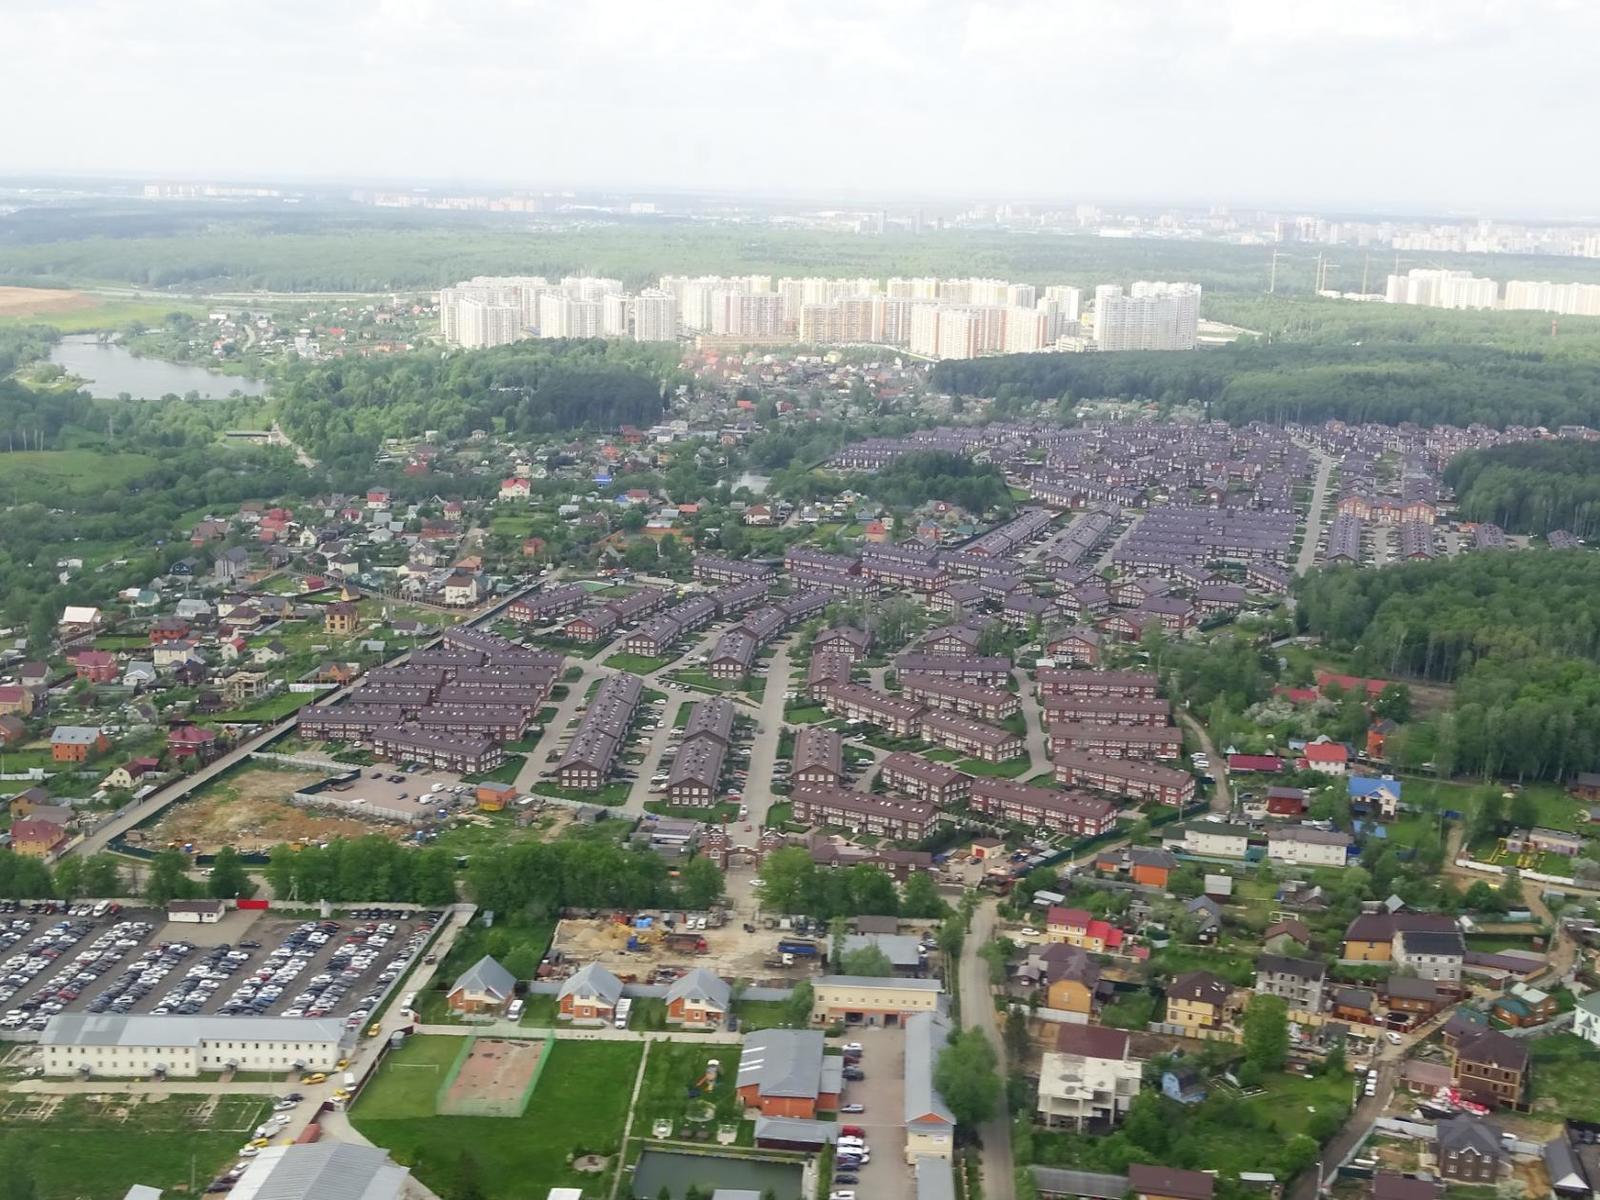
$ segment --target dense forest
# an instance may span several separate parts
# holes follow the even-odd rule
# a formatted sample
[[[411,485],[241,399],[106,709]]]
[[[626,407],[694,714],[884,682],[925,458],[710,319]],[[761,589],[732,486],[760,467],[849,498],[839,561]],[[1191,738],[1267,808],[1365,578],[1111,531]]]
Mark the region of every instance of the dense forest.
[[[614,429],[623,423],[648,426],[658,421],[665,407],[664,390],[678,382],[675,347],[589,339],[566,341],[526,341],[490,350],[458,354],[422,349],[402,355],[312,363],[290,371],[278,393],[283,428],[320,460],[370,463],[383,437],[420,437],[426,430],[437,430],[446,438],[460,438],[477,429],[535,435],[574,429]]]
[[[1346,568],[1319,571],[1300,581],[1298,619],[1303,630],[1320,635],[1335,649],[1351,651],[1354,672],[1456,684],[1450,711],[1410,739],[1413,758],[1431,757],[1441,770],[1560,779],[1573,771],[1600,769],[1600,557],[1573,553],[1507,552],[1476,554],[1367,572]]]
[[[1600,531],[1600,443],[1564,440],[1516,443],[1460,454],[1446,467],[1445,480],[1457,493],[1459,513],[1467,520],[1493,522],[1512,532],[1542,534],[1561,528],[1585,537]]]
[[[1173,404],[1195,401],[1205,405],[1210,416],[1234,422],[1319,422],[1326,420],[1506,425],[1600,424],[1600,359],[1592,361],[1484,346],[1457,345],[1247,343],[1191,353],[1047,354],[941,361],[932,371],[934,388],[961,395],[1037,400],[1123,397]]]
[[[363,291],[435,287],[477,274],[605,274],[637,286],[664,272],[996,276],[1023,282],[1085,285],[1142,278],[1198,280],[1209,293],[1260,294],[1269,280],[1270,248],[973,228],[888,233],[880,236],[653,218],[569,221],[559,216],[525,217],[364,209],[348,205],[148,204],[108,203],[24,209],[0,219],[0,282],[120,281],[158,289],[228,288]],[[1504,278],[1600,281],[1600,262],[1575,258],[1438,254],[1436,264]],[[1279,293],[1312,294],[1315,261],[1301,258],[1280,260],[1276,278]],[[1349,292],[1361,287],[1363,264],[1355,255],[1344,255],[1325,280],[1328,287]],[[1369,287],[1381,282],[1382,263],[1371,269]]]
[[[846,478],[850,486],[891,507],[913,508],[928,502],[941,500],[956,504],[979,516],[996,509],[1010,511],[1013,502],[1002,472],[995,464],[979,463],[960,455],[937,451],[920,451],[904,455],[875,472],[852,474]]]

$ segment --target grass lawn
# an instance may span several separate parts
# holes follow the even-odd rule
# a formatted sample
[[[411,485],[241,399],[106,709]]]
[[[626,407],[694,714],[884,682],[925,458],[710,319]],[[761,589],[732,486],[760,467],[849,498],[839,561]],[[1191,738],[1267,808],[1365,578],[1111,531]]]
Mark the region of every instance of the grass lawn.
[[[236,1153],[270,1109],[267,1098],[249,1096],[224,1096],[210,1119],[202,1126],[192,1116],[205,1097],[187,1096],[152,1102],[146,1097],[112,1096],[108,1104],[83,1096],[67,1097],[46,1124],[13,1117],[0,1122],[0,1143],[26,1148],[22,1158],[33,1174],[39,1200],[121,1200],[132,1181],[148,1184],[174,1195],[187,1190],[192,1166],[199,1192],[214,1176],[236,1162]]]
[[[689,1116],[709,1116],[712,1125],[718,1122],[742,1122],[742,1109],[734,1087],[741,1047],[736,1043],[674,1042],[662,1041],[651,1044],[642,1087],[635,1107],[634,1132],[647,1135],[658,1118],[673,1122],[673,1137],[682,1137]],[[707,1088],[701,1086],[712,1058],[718,1061],[719,1069],[714,1086]],[[714,1112],[705,1113],[701,1102],[714,1106]],[[742,1137],[743,1144],[749,1144],[749,1137]]]
[[[477,921],[462,931],[433,976],[433,986],[419,996],[417,1002],[423,1024],[457,1023],[445,1004],[445,990],[462,973],[487,953],[503,963],[514,956],[531,958],[534,967],[547,950],[554,932],[554,922],[516,922],[498,920],[492,928],[486,928]]]
[[[619,806],[626,803],[632,785],[624,780],[606,785],[597,791],[566,787],[550,783],[536,783],[532,789],[534,794],[567,799],[590,804],[610,806]]]
[[[740,999],[735,1006],[735,1012],[740,1024],[740,1032],[746,1033],[755,1030],[785,1026],[786,1022],[784,1001],[761,1001]]]
[[[1005,778],[1016,778],[1031,769],[1031,762],[1027,755],[1021,755],[1016,757],[998,762],[989,762],[974,758],[965,759],[957,763],[957,769],[971,775]]]
[[[370,1140],[389,1149],[394,1159],[410,1167],[420,1180],[445,1197],[463,1193],[471,1176],[485,1200],[523,1200],[535,1180],[539,1192],[557,1186],[580,1187],[595,1195],[608,1194],[607,1180],[571,1171],[567,1158],[578,1150],[618,1155],[642,1048],[638,1043],[558,1042],[523,1115],[517,1118],[433,1117],[431,1081],[443,1075],[427,1070],[407,1071],[404,1064],[411,1060],[427,1068],[442,1052],[428,1043],[441,1040],[452,1055],[460,1049],[456,1038],[416,1037],[388,1060],[373,1085],[351,1113],[352,1122]],[[420,1107],[402,1097],[407,1087],[385,1088],[386,1076],[427,1075],[431,1084],[410,1083],[410,1089],[422,1089],[430,1112],[426,1115],[385,1116],[385,1110]]]
[[[322,693],[295,693],[286,691],[237,709],[226,711],[208,719],[211,723],[274,722],[280,720],[318,698]]]
[[[791,802],[777,802],[769,806],[766,818],[765,825],[769,827],[782,827],[793,822],[793,806]]]
[[[692,714],[692,703],[687,702],[680,704],[675,714],[673,724],[675,728],[682,728],[686,726]]]
[[[64,334],[117,329],[136,323],[148,326],[159,326],[168,314],[183,313],[203,320],[207,310],[192,304],[157,298],[147,300],[139,298],[100,298],[91,296],[92,303],[81,308],[52,310],[51,306],[43,306],[32,311],[13,309],[0,316],[0,327],[34,324],[51,326]]]
[[[810,724],[819,723],[829,720],[830,716],[824,708],[815,704],[800,704],[786,709],[783,716],[784,721],[793,724]]]
[[[79,494],[124,488],[134,480],[149,472],[156,464],[156,459],[143,454],[106,452],[83,449],[48,451],[17,451],[0,456],[0,486],[9,494],[14,488],[24,493],[32,491]]]
[[[1600,1057],[1590,1045],[1575,1034],[1563,1033],[1529,1040],[1528,1044],[1532,1055],[1531,1080],[1533,1108],[1536,1113],[1553,1114],[1584,1121],[1600,1121]]]
[[[604,665],[641,675],[656,671],[673,661],[673,656],[659,656],[655,657],[623,652],[617,652],[604,661]]]
[[[490,771],[464,776],[464,781],[469,783],[488,782],[514,783],[526,760],[523,754],[507,754],[503,762]]]
[[[663,817],[691,820],[720,824],[737,820],[739,807],[738,803],[722,802],[709,807],[699,806],[679,806],[657,800],[645,801],[644,807],[647,812]]]

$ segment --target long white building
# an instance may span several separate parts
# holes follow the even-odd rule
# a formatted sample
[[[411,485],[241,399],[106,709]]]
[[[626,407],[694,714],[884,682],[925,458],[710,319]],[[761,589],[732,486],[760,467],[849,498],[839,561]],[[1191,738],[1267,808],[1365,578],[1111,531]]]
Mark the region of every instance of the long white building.
[[[44,1073],[50,1076],[141,1077],[159,1072],[176,1079],[227,1069],[268,1072],[332,1071],[356,1036],[337,1020],[255,1016],[103,1015],[77,1013],[52,1016],[40,1037]]]
[[[1192,350],[1196,347],[1201,289],[1200,284],[1136,281],[1127,293],[1118,285],[1101,285],[1095,289],[1094,316],[1094,342],[1101,351],[1162,350]]]

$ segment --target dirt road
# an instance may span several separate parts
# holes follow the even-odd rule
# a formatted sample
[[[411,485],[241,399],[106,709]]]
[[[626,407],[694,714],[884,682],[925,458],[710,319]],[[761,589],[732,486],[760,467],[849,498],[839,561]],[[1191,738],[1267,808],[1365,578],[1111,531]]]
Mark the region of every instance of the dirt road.
[[[991,896],[983,902],[974,914],[972,925],[964,944],[958,972],[962,1015],[966,1024],[982,1031],[996,1050],[1002,1080],[1006,1075],[1005,1050],[996,1018],[989,980],[987,961],[978,954],[978,949],[995,937],[996,900]],[[1014,1164],[1010,1139],[1010,1120],[1003,1086],[995,1115],[980,1128],[983,1171],[983,1193],[987,1200],[1015,1200]]]

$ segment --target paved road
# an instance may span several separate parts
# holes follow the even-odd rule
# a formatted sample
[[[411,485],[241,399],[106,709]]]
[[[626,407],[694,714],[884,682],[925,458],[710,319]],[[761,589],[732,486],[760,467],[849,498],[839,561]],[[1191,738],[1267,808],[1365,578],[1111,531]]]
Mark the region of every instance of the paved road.
[[[789,687],[792,666],[791,653],[794,642],[793,636],[782,639],[768,664],[765,690],[757,717],[758,731],[754,737],[744,798],[749,810],[749,823],[754,827],[747,842],[756,836],[755,831],[765,824],[768,811],[776,799],[771,789],[777,757],[778,744],[784,725],[785,694]]]
[[[1026,726],[1026,746],[1030,761],[1029,777],[1051,769],[1048,753],[1048,744],[1043,725],[1043,713],[1028,673],[1019,668],[1013,667],[1013,675],[1019,684],[1018,695]]]
[[[1295,569],[1295,574],[1302,575],[1308,572],[1315,562],[1319,538],[1322,526],[1328,485],[1335,459],[1319,450],[1312,449],[1311,452],[1317,460],[1318,465],[1301,546]]]
[[[996,900],[991,896],[978,907],[964,945],[957,973],[964,1024],[981,1030],[995,1048],[1002,1078],[1006,1075],[1005,1050],[996,1018],[986,961],[977,952],[995,936]],[[979,1131],[982,1145],[983,1191],[986,1200],[1015,1200],[1014,1166],[1010,1140],[1010,1124],[1005,1095],[1002,1087],[996,1113]]]
[[[1176,714],[1179,720],[1200,742],[1202,752],[1210,762],[1215,776],[1215,783],[1210,803],[1212,811],[1225,814],[1232,810],[1232,797],[1224,760],[1220,758],[1214,745],[1203,725],[1186,710],[1177,709]]]
[[[1133,532],[1142,521],[1144,514],[1140,513],[1134,516],[1122,533],[1117,536],[1094,564],[1093,571],[1097,574],[1107,569],[1111,564],[1114,553]]]

